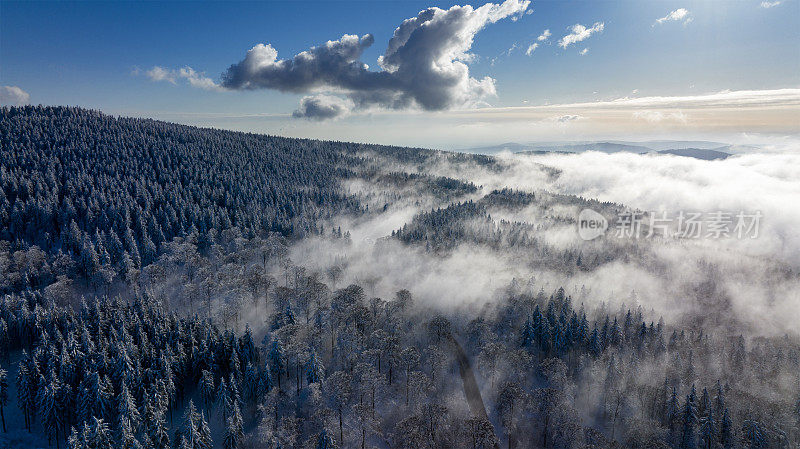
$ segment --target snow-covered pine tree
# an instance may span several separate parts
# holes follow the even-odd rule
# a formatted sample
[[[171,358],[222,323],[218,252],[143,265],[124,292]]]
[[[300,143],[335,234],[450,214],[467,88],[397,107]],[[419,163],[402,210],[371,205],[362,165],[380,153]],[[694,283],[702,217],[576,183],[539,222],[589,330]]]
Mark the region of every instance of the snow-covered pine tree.
[[[682,435],[680,447],[682,449],[694,449],[697,447],[696,442],[697,408],[693,396],[690,394],[687,398],[683,409],[682,424]]]
[[[716,446],[716,422],[713,414],[713,410],[709,409],[704,417],[700,419],[699,438],[699,449],[714,449]]]
[[[210,371],[206,370],[202,370],[200,386],[201,397],[206,411],[213,405],[216,395],[216,389],[214,379],[214,375]]]
[[[129,391],[127,386],[123,381],[121,392],[118,394],[116,404],[117,415],[120,420],[126,419],[133,432],[137,431],[141,422],[140,421],[139,409],[136,405],[135,400]]]
[[[54,439],[58,445],[58,430],[61,417],[57,413],[56,401],[57,389],[57,380],[54,375],[49,382],[42,376],[40,374],[39,389],[37,396],[37,409],[42,421],[42,426],[48,438],[48,444]]]
[[[30,430],[35,411],[35,399],[36,395],[31,374],[26,363],[20,362],[17,376],[17,403],[24,416],[24,420],[26,429]],[[23,349],[22,361],[28,357]]]
[[[164,412],[158,404],[158,398],[148,397],[146,401],[144,419],[144,432],[147,436],[147,438],[151,449],[167,449],[170,445],[169,434],[167,428]]]
[[[93,416],[91,425],[88,426],[88,433],[85,438],[87,445],[90,449],[114,449],[114,443],[111,437],[111,433],[107,425],[103,420]]]
[[[120,449],[141,449],[142,447],[135,435],[134,431],[128,418],[124,416],[120,416],[117,434],[116,444],[115,448]]]
[[[306,368],[306,376],[308,384],[320,382],[323,378],[324,380],[325,369],[321,359],[320,359],[315,350],[312,349],[309,358]]]
[[[0,421],[2,421],[2,426],[3,432],[7,432],[5,420],[5,408],[8,402],[9,397],[8,388],[7,370],[0,369]]]

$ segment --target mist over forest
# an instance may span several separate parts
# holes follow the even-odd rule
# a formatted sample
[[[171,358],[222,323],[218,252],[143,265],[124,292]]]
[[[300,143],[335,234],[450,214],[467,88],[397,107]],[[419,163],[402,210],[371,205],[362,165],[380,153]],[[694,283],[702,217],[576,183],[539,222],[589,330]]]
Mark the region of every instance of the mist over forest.
[[[137,448],[682,448],[800,448],[800,211],[800,155],[795,144],[754,147],[712,161],[662,152],[623,152],[583,151],[502,151],[489,155],[281,137],[194,127],[146,119],[119,117],[81,108],[21,106],[0,110],[0,447]],[[682,237],[656,227],[656,217],[728,214],[728,232]],[[579,216],[587,208],[607,221],[608,230],[594,238],[582,237]],[[760,217],[756,228],[739,237],[733,227],[737,214]],[[632,212],[643,217],[639,237],[618,235]]]

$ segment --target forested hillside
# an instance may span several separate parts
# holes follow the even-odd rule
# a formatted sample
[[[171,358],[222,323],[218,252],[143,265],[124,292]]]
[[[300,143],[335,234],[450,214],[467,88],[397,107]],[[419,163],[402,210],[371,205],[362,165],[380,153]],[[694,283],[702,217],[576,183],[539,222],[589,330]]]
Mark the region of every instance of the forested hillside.
[[[4,399],[6,414],[23,413],[11,422],[43,436],[54,446],[67,440],[71,449],[126,447],[261,448],[296,447],[486,448],[503,447],[532,448],[747,448],[790,447],[797,442],[800,413],[796,387],[800,356],[799,346],[785,339],[764,339],[747,344],[743,338],[725,339],[716,335],[692,332],[651,321],[641,309],[612,311],[579,305],[561,288],[549,295],[532,283],[512,283],[498,302],[480,312],[445,314],[416,303],[409,291],[399,291],[392,299],[370,298],[358,284],[333,290],[315,274],[307,276],[300,269],[280,282],[263,277],[241,294],[252,320],[262,313],[268,327],[255,336],[249,327],[239,335],[195,316],[182,318],[163,309],[167,304],[148,295],[128,303],[107,299],[92,299],[73,309],[44,304],[40,295],[8,296],[0,302],[3,358],[16,360],[9,373],[0,371],[0,385],[13,400]],[[471,408],[465,375],[478,378],[486,408]],[[247,283],[248,277],[225,279],[231,285]],[[278,256],[267,263],[278,268],[284,264]],[[241,319],[232,316],[226,327]]]
[[[60,277],[82,279],[96,289],[110,285],[117,279],[130,282],[132,273],[156,260],[165,243],[196,233],[201,251],[206,251],[219,234],[231,229],[247,238],[274,232],[294,238],[325,233],[325,222],[340,212],[358,213],[361,207],[358,198],[343,191],[341,181],[357,176],[386,176],[369,169],[377,155],[400,162],[423,163],[436,152],[413,149],[298,139],[198,128],[144,119],[115,117],[82,108],[28,106],[0,109],[0,268],[0,293],[47,287]],[[441,190],[476,188],[440,177],[431,182]],[[393,174],[408,183],[421,175]]]
[[[487,187],[480,181],[512,173],[501,158],[417,149],[284,138],[198,128],[143,119],[119,118],[76,107],[0,108],[0,447],[67,447],[71,449],[484,448],[711,448],[800,448],[800,343],[795,335],[766,335],[740,324],[716,281],[722,270],[700,259],[702,269],[682,291],[702,299],[702,314],[689,307],[666,318],[641,304],[636,292],[622,288],[626,276],[679,279],[662,256],[684,246],[614,239],[575,243],[575,210],[588,206],[610,216],[624,206],[545,191]],[[533,175],[557,179],[559,170],[537,165]],[[485,289],[474,279],[498,264],[501,270],[487,272]]]

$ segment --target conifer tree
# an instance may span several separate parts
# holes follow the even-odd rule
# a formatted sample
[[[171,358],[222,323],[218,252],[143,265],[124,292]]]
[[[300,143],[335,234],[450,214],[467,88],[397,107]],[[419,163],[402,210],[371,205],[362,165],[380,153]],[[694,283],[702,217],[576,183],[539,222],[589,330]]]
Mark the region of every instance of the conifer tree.
[[[682,423],[683,425],[682,430],[681,449],[696,449],[696,435],[697,411],[694,399],[691,395],[687,396],[683,411]]]
[[[8,386],[7,371],[3,369],[0,369],[0,420],[2,423],[3,432],[7,432],[5,420],[5,415],[4,411],[9,399]]]

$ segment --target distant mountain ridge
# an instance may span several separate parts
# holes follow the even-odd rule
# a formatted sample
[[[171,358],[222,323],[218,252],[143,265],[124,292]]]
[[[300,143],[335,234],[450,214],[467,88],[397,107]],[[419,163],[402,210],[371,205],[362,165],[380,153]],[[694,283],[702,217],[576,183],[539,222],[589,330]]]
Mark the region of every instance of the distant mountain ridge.
[[[658,151],[658,154],[668,154],[705,160],[720,160],[728,158],[732,154],[722,151],[710,149],[687,148],[685,149],[674,149]]]
[[[610,154],[625,152],[640,154],[656,153],[661,154],[667,154],[704,160],[721,160],[732,155],[727,151],[731,146],[725,143],[705,141],[655,141],[637,142],[615,141],[599,141],[595,142],[554,142],[532,143],[527,144],[510,142],[492,146],[478,147],[462,150],[468,152],[490,154],[505,151],[522,154],[569,153],[576,153],[588,151],[597,151]]]

